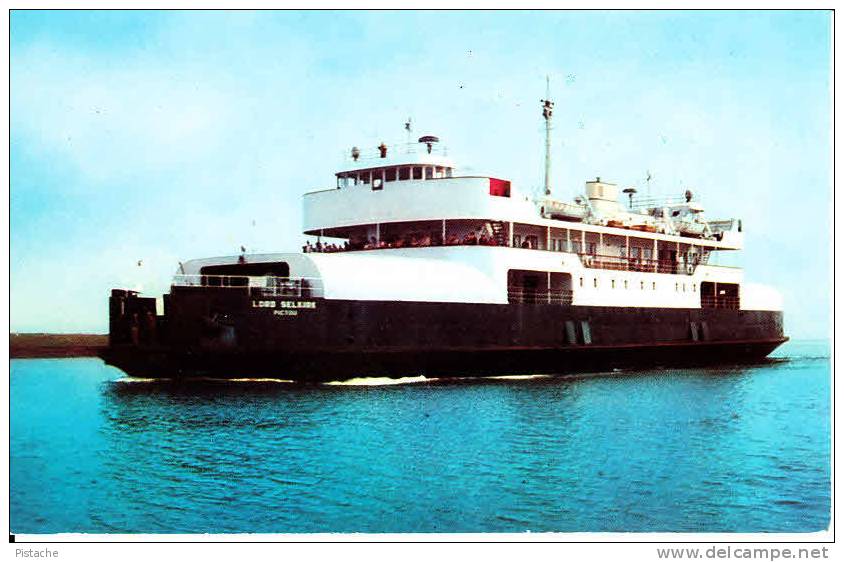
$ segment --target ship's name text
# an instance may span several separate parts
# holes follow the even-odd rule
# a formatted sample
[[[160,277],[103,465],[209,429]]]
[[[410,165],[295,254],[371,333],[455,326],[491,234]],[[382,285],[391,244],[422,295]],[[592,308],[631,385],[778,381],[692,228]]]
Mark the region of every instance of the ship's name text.
[[[264,300],[252,300],[252,308],[269,308],[292,309],[316,309],[316,302],[310,301],[290,301],[282,300],[284,301]]]

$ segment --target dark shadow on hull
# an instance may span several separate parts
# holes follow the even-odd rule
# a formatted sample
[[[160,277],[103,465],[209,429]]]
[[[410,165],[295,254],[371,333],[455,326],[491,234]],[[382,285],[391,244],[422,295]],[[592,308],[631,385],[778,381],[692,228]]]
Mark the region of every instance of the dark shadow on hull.
[[[574,346],[554,349],[514,348],[499,350],[468,349],[424,352],[405,350],[357,350],[301,353],[232,351],[228,352],[181,353],[163,350],[153,351],[135,347],[114,347],[103,352],[102,357],[108,363],[135,377],[179,380],[188,378],[253,379],[247,382],[258,382],[262,379],[287,380],[301,382],[323,382],[368,377],[398,378],[423,376],[429,378],[548,374],[560,375],[609,372],[615,369],[655,369],[673,367],[725,366],[757,363],[767,361],[766,356],[787,339],[779,339],[760,341],[688,342],[633,346]]]

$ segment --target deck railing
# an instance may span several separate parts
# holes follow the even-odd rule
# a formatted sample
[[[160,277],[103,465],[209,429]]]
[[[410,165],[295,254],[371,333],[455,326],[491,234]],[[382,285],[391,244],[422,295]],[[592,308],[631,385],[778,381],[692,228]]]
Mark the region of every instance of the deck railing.
[[[444,157],[448,157],[448,148],[440,144],[432,144],[430,151],[425,143],[413,142],[409,143],[399,143],[388,145],[384,156],[381,155],[381,151],[377,148],[369,148],[359,149],[357,159],[353,158],[350,152],[343,152],[343,164],[352,164],[363,163],[367,164],[381,162],[388,166],[392,166],[390,159],[391,158],[415,155],[429,154],[435,156]]]
[[[569,290],[565,290],[539,291],[534,289],[517,286],[511,286],[508,290],[508,303],[544,304],[571,305],[573,298],[573,291]]]
[[[687,263],[670,260],[665,260],[618,256],[584,254],[580,253],[579,256],[583,265],[588,268],[629,271],[693,275],[696,267],[705,260]]]
[[[257,276],[182,274],[178,274],[173,277],[172,287],[198,287],[249,290],[250,295],[258,298],[269,297],[322,297],[324,293],[321,278],[297,277]]]
[[[692,275],[698,265],[706,265],[708,261],[708,254],[699,254],[696,262],[688,262],[608,255],[603,255],[575,252],[584,266],[588,268],[628,271],[680,274]],[[318,249],[312,247],[305,253],[329,253],[351,251],[369,251],[396,248],[417,248],[441,246],[466,246],[470,245],[491,246],[500,246],[494,238],[490,238],[484,241],[440,243],[436,241],[430,243],[404,244],[396,246],[385,243],[377,247],[363,246],[355,246],[347,248],[341,248],[329,246]],[[557,251],[540,248],[530,248],[522,247],[522,249],[529,249],[541,251]]]
[[[701,296],[701,308],[707,308],[740,309],[740,298],[733,296]]]
[[[658,207],[668,207],[682,204],[688,202],[684,195],[677,195],[675,196],[662,196],[640,197],[633,196],[631,208],[635,210]]]

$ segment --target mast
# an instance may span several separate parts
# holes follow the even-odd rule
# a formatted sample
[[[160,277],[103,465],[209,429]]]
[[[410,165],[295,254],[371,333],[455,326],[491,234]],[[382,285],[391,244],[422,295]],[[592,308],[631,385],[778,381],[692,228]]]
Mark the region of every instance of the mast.
[[[410,151],[413,143],[412,122],[412,118],[408,117],[407,121],[404,124],[404,128],[406,132],[407,136],[407,149]]]
[[[554,104],[550,99],[550,79],[546,75],[546,99],[542,100],[543,114],[545,121],[546,136],[545,141],[545,176],[544,183],[546,196],[550,196],[551,192],[550,179],[551,157],[551,141],[550,137],[551,127],[551,120]]]

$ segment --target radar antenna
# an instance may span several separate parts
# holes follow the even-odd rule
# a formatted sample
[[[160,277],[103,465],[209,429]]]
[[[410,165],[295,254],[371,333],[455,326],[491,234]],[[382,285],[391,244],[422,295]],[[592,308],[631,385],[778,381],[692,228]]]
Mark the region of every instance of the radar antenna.
[[[545,175],[544,184],[546,196],[550,196],[551,192],[550,179],[551,157],[551,120],[554,104],[550,99],[550,79],[546,74],[546,99],[541,100],[543,110],[542,114],[545,120],[546,137],[545,140]]]

